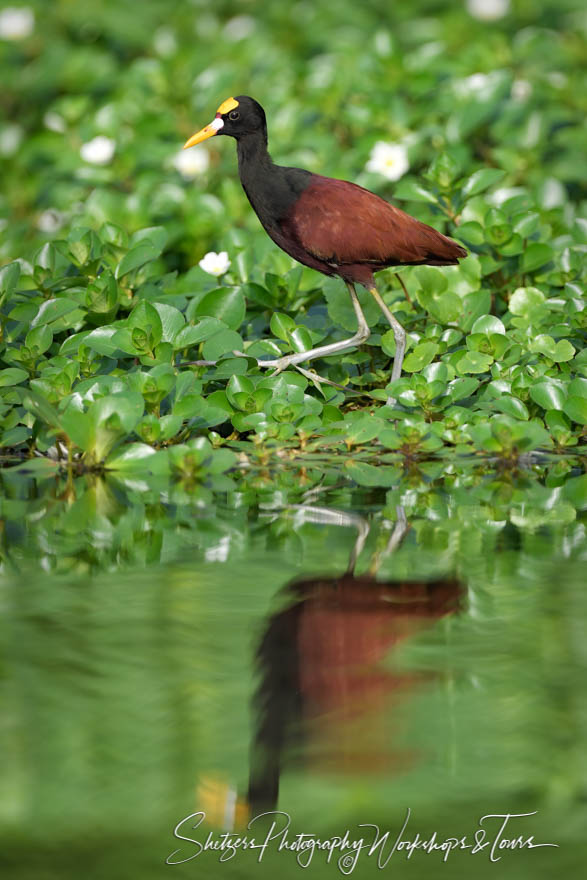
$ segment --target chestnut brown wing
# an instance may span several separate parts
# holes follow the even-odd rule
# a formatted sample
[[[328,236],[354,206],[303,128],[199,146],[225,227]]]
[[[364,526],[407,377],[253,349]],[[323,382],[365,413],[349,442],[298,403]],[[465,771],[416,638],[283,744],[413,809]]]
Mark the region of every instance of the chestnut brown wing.
[[[339,265],[365,263],[383,265],[414,264],[423,263],[450,264],[467,255],[465,249],[431,227],[415,219],[364,188],[349,182],[313,175],[311,182],[294,204],[288,219],[295,236],[305,250],[319,259]]]

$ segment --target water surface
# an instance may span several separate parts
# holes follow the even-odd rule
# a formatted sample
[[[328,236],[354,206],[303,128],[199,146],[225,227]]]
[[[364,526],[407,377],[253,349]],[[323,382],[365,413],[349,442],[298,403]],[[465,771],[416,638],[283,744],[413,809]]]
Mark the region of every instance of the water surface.
[[[563,869],[575,876],[585,861],[586,777],[585,480],[577,464],[555,462],[518,471],[432,469],[404,474],[390,492],[366,492],[338,480],[316,492],[280,489],[265,476],[219,489],[84,477],[54,482],[4,472],[2,508],[3,711],[2,850],[9,878],[29,878],[300,877],[305,862],[312,876],[414,876],[550,877]],[[264,841],[272,821],[278,823],[266,848],[200,852],[207,838],[220,844],[223,830]],[[299,831],[329,841],[348,832],[348,841],[364,839],[364,849],[290,851]],[[409,841],[431,840],[440,846],[448,838],[459,840],[459,849],[406,850]],[[507,823],[481,817],[532,812]],[[369,855],[377,827],[390,835]],[[559,847],[528,848],[529,838]],[[503,839],[517,841],[515,849],[498,847]]]

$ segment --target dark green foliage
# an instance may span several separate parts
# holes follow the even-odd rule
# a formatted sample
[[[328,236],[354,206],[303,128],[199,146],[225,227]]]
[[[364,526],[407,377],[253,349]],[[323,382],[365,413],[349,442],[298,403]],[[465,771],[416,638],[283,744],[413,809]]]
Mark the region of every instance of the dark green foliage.
[[[185,446],[209,437],[213,457],[223,443],[237,448],[345,452],[364,447],[375,463],[384,452],[422,456],[476,453],[512,458],[531,450],[575,450],[584,437],[587,418],[587,366],[582,291],[587,225],[581,214],[585,159],[580,133],[584,112],[580,59],[585,42],[555,6],[543,5],[542,19],[532,21],[523,3],[497,24],[476,23],[457,5],[438,19],[426,18],[426,4],[395,7],[383,22],[376,3],[361,8],[361,35],[350,40],[345,22],[356,13],[343,4],[334,25],[327,4],[313,3],[303,28],[275,6],[242,39],[230,36],[239,5],[201,14],[188,3],[174,7],[153,1],[143,3],[140,24],[125,3],[100,3],[89,30],[76,7],[36,5],[38,25],[32,37],[8,45],[3,60],[6,186],[0,204],[5,219],[0,254],[0,405],[5,455],[43,454],[92,467],[157,462],[157,468],[174,473]],[[343,284],[293,264],[263,234],[238,184],[233,142],[218,138],[199,148],[199,171],[188,185],[174,165],[182,143],[231,92],[255,94],[268,111],[271,146],[276,160],[362,183],[467,245],[471,255],[457,267],[402,269],[409,302],[391,271],[377,276],[384,298],[409,332],[403,378],[388,385],[395,345],[391,331],[365,292],[360,294],[373,334],[360,350],[310,365],[338,386],[316,384],[294,370],[273,378],[254,361],[344,338],[357,325]],[[407,145],[410,169],[397,183],[364,168],[377,140]],[[197,266],[209,250],[227,252],[231,264],[219,283]],[[113,140],[97,163],[88,160],[88,145],[97,136]],[[192,360],[219,361],[216,366],[189,366]]]

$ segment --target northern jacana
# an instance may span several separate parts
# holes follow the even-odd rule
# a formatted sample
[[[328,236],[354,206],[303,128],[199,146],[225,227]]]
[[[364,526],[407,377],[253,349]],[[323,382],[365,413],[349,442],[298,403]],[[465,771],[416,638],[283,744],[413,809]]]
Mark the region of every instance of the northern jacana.
[[[400,378],[406,343],[405,331],[382,299],[375,285],[373,273],[392,266],[424,264],[438,266],[453,265],[468,254],[464,248],[435,229],[417,220],[371,192],[353,183],[326,177],[293,167],[284,167],[274,164],[269,154],[265,111],[257,101],[247,96],[228,97],[220,106],[213,121],[191,137],[183,147],[189,148],[213,136],[226,135],[236,138],[239,175],[244,190],[263,227],[274,242],[297,261],[329,276],[340,276],[346,283],[358,321],[358,329],[353,337],[274,360],[259,360],[259,366],[281,369],[320,357],[326,357],[363,343],[371,334],[353,285],[360,283],[370,292],[393,329],[396,348],[391,380]]]

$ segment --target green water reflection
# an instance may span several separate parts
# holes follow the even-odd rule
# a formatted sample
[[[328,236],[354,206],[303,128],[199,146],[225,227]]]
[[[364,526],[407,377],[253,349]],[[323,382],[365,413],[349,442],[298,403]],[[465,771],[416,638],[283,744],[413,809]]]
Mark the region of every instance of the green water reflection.
[[[574,463],[545,465],[514,473],[435,469],[406,475],[391,491],[364,493],[336,480],[311,494],[277,489],[275,474],[221,486],[174,486],[88,477],[55,482],[4,472],[2,502],[3,714],[2,723],[2,860],[11,879],[304,876],[294,853],[274,842],[264,850],[240,850],[225,862],[212,850],[177,865],[197,852],[197,845],[173,838],[173,830],[183,818],[204,810],[207,822],[191,833],[187,821],[179,833],[203,843],[210,830],[241,829],[261,810],[279,810],[291,815],[290,843],[298,831],[372,841],[374,831],[358,825],[373,822],[391,834],[383,853],[361,851],[351,876],[415,876],[549,877],[563,869],[576,876],[583,863],[586,810],[585,583],[587,477]],[[403,838],[473,838],[483,814],[539,812],[512,822],[504,836],[560,844],[559,848],[496,850],[493,863],[488,849],[432,853],[397,851],[380,870],[411,808]],[[314,851],[309,876],[340,876],[339,852]],[[269,820],[255,820],[257,842],[264,839]],[[488,819],[486,840],[493,840],[500,823]]]

